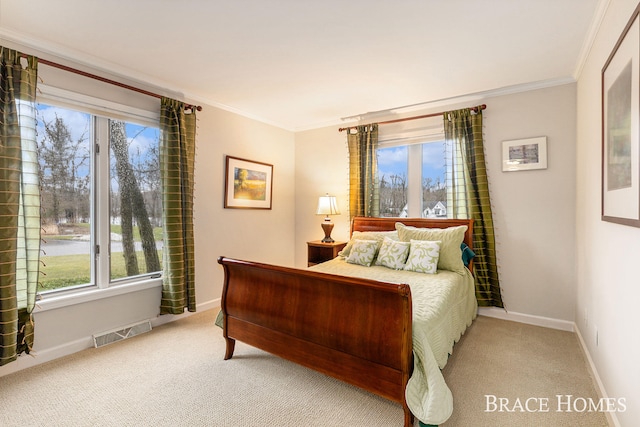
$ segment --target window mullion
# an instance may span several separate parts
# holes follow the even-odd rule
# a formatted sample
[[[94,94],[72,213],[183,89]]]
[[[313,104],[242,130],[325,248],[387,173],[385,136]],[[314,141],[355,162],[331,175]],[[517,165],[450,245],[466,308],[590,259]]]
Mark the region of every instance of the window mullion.
[[[408,192],[407,196],[408,212],[408,217],[421,217],[422,209],[422,144],[414,144],[408,146]]]
[[[93,247],[94,249],[99,247],[99,253],[95,253],[95,283],[100,288],[107,288],[109,284],[110,248],[109,211],[110,200],[109,177],[109,132],[108,119],[101,117],[95,117],[95,132],[94,155],[95,163],[94,186],[94,236],[95,239]]]

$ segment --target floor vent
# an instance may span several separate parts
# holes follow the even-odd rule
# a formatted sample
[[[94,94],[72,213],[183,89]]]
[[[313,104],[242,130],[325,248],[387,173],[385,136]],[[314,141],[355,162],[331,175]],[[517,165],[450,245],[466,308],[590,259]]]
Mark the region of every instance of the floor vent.
[[[147,332],[151,331],[151,324],[149,320],[143,322],[128,326],[120,329],[107,332],[97,335],[93,335],[94,345],[97,348],[141,334]]]

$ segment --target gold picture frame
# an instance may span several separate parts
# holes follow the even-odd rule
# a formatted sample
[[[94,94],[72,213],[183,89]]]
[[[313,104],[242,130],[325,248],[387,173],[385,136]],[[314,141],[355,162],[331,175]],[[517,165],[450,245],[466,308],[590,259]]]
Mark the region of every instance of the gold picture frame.
[[[261,162],[254,161],[226,155],[224,208],[243,209],[272,209],[272,195],[273,165]]]

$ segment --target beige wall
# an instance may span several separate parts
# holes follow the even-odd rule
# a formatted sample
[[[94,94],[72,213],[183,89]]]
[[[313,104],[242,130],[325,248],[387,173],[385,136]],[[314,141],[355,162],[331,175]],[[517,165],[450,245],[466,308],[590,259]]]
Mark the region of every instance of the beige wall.
[[[486,103],[484,118],[487,162],[494,209],[500,274],[504,300],[509,312],[561,321],[561,327],[573,321],[575,300],[574,258],[575,244],[575,109],[576,84],[569,84],[544,89],[480,99],[461,105],[453,105],[411,113],[417,115]],[[306,241],[322,238],[321,219],[314,215],[317,196],[328,191],[338,196],[342,215],[334,218],[335,226],[333,237],[337,239],[348,239],[349,234],[347,209],[348,187],[348,153],[344,133],[339,133],[336,126],[296,133],[296,266],[304,266],[306,262]],[[507,173],[501,171],[501,141],[545,135],[548,139],[548,169]]]
[[[196,299],[199,310],[219,306],[222,289],[223,271],[216,261],[221,255],[287,265],[294,265],[295,217],[294,133],[206,105],[198,115],[195,180],[195,201]],[[70,305],[59,303],[55,308],[35,310],[36,333],[34,347],[37,358],[21,357],[18,362],[0,367],[0,376],[92,346],[92,335],[115,329],[148,319],[157,324],[172,320],[175,316],[158,316],[160,297],[160,284],[143,289]],[[223,209],[225,159],[226,155],[264,162],[274,165],[273,182],[273,209],[267,210]],[[89,91],[94,95],[144,108],[159,108],[159,100],[139,95],[99,83],[92,84],[91,79],[82,79],[82,91]],[[48,86],[73,88],[77,82],[70,82],[75,76],[42,67],[41,77]]]
[[[296,232],[295,249],[295,266],[300,267],[305,267],[307,263],[307,241],[323,239],[324,235],[321,225],[324,216],[316,216],[318,197],[328,193],[337,197],[337,202],[341,215],[331,217],[334,226],[332,237],[337,241],[349,239],[348,201],[348,152],[344,133],[338,133],[338,126],[296,133],[295,140],[296,149],[295,166],[296,191],[295,196],[296,204],[295,227]]]
[[[488,99],[485,123],[486,150],[497,242],[499,269],[504,302],[508,311],[547,318],[574,321],[575,276],[574,271],[575,229],[573,223],[575,215],[575,83],[555,87]],[[514,172],[501,172],[501,141],[537,136],[547,136],[548,169]]]
[[[221,298],[223,271],[216,261],[219,255],[292,266],[294,262],[293,244],[295,240],[294,217],[295,208],[294,141],[293,133],[206,105],[199,115],[195,186],[195,211],[197,298],[202,303]],[[225,155],[273,164],[273,183],[272,210],[223,209]]]
[[[640,417],[640,369],[637,364],[640,359],[640,342],[637,331],[637,314],[640,297],[640,281],[637,268],[640,257],[640,229],[601,221],[601,71],[609,55],[638,3],[634,0],[611,0],[587,60],[578,81],[577,101],[577,211],[576,218],[577,240],[577,307],[575,320],[608,397],[627,399],[627,411],[615,414],[621,426],[636,425]]]

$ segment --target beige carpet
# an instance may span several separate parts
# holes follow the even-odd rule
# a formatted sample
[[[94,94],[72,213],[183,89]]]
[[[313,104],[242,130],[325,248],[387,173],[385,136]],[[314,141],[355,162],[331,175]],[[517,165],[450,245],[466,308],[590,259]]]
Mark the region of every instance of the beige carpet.
[[[220,329],[213,325],[215,312],[207,311],[157,328],[149,333],[98,349],[92,349],[0,378],[0,426],[262,426],[373,427],[402,426],[403,415],[399,405],[242,344],[237,344],[234,359],[223,361],[224,343]],[[445,375],[454,395],[454,414],[445,426],[606,426],[604,415],[597,413],[575,413],[517,414],[484,412],[485,394],[514,398],[540,397],[561,394],[596,398],[575,334],[479,317],[458,345],[445,370]]]
[[[583,400],[592,399],[597,403],[598,398],[576,335],[572,333],[479,316],[454,348],[454,352],[443,372],[454,397],[454,413],[443,426],[532,426],[575,427],[608,426],[606,416],[599,412],[580,412]],[[509,403],[501,413],[490,402],[495,402],[492,397],[507,399]],[[523,407],[523,413],[517,405],[518,399]],[[525,404],[529,398],[529,412]],[[506,412],[507,408],[515,412]],[[561,396],[560,404],[557,396]]]

